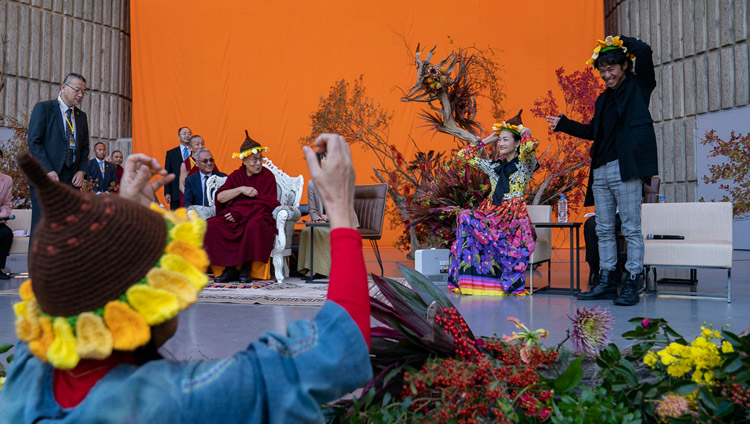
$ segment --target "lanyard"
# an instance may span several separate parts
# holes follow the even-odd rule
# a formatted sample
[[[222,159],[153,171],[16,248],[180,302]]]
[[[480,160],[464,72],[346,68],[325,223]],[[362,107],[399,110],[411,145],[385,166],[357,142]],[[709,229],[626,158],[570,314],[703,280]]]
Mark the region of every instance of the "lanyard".
[[[72,140],[70,140],[71,146],[72,148],[75,138],[75,131],[73,122],[72,122],[67,118],[67,114],[63,112],[63,116],[66,122],[70,129],[71,130]],[[70,108],[74,110],[72,110],[71,114],[74,118],[75,112],[75,108]],[[58,97],[58,101],[61,105],[65,104],[61,102],[59,98]]]

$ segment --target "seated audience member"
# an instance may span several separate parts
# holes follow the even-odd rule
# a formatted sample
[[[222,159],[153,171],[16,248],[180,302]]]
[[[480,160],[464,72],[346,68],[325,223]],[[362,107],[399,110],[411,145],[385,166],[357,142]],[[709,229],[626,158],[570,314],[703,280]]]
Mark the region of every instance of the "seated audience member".
[[[210,176],[215,175],[226,177],[226,174],[219,172],[214,169],[214,159],[209,149],[200,149],[195,153],[197,166],[199,168],[199,172],[187,177],[185,181],[185,189],[183,201],[184,207],[187,208],[194,205],[199,206],[209,206],[209,200],[207,195],[206,184]]]
[[[117,184],[119,184],[123,174],[124,168],[121,166],[123,162],[124,157],[122,152],[118,150],[114,150],[111,155],[111,162],[115,167],[116,172]]]
[[[330,226],[315,227],[314,233],[314,253],[313,257],[314,265],[312,269],[314,273],[324,276],[330,275],[331,260],[330,251]],[[322,199],[316,191],[314,182],[311,180],[308,184],[308,192],[309,222],[318,223],[329,222]],[[302,230],[299,241],[298,266],[298,271],[302,273],[307,273],[310,269],[310,237],[311,229],[308,227]],[[325,167],[326,157],[325,153],[317,156],[322,167]],[[355,226],[359,227],[358,219]]]
[[[0,279],[5,280],[10,279],[10,274],[3,272],[6,265],[6,261],[13,241],[13,231],[7,225],[7,221],[0,221]],[[12,212],[12,194],[13,182],[11,177],[0,172],[0,218],[4,218],[10,216]],[[0,160],[4,160],[4,156],[2,150],[0,150]]]
[[[314,237],[314,251],[313,264],[312,268],[316,274],[328,276],[330,271],[330,227],[316,227],[313,233]],[[311,180],[308,185],[309,222],[316,223],[328,222],[328,220],[322,200],[317,194],[314,184]],[[310,271],[310,240],[311,228],[307,227],[301,231],[299,242],[298,267],[298,271],[302,273],[306,273]],[[322,166],[325,159],[321,159]]]
[[[267,333],[244,350],[228,358],[181,363],[162,358],[156,349],[176,333],[177,314],[195,302],[197,293],[208,281],[199,270],[208,263],[201,243],[205,220],[187,220],[184,215],[145,207],[154,196],[154,191],[174,175],[149,183],[154,174],[166,175],[156,160],[135,153],[127,158],[120,196],[96,196],[75,191],[47,178],[45,170],[28,154],[19,155],[20,166],[37,187],[44,214],[34,237],[39,249],[30,253],[30,281],[23,284],[19,293],[23,301],[15,305],[16,331],[21,339],[0,394],[0,418],[9,423],[55,422],[62,423],[319,423],[325,421],[319,405],[336,399],[366,383],[373,376],[368,354],[370,313],[366,273],[360,235],[354,228],[353,209],[354,172],[348,144],[337,135],[320,135],[313,148],[329,154],[328,166],[321,170],[311,148],[303,148],[314,181],[327,206],[331,225],[332,269],[327,300],[314,319],[292,322],[285,334]],[[93,254],[110,264],[94,273],[84,265]],[[90,237],[94,225],[100,236]],[[73,222],[65,219],[72,214],[79,218]]]
[[[93,182],[92,190],[97,193],[113,191],[117,183],[117,179],[115,166],[111,163],[105,161],[107,154],[107,149],[105,143],[99,142],[94,147],[95,158],[89,160],[87,172],[87,178]]]
[[[262,152],[269,150],[247,136],[237,153],[232,155],[242,160],[240,167],[229,175],[224,185],[217,190],[215,201],[216,215],[208,220],[205,241],[205,245],[211,264],[225,267],[221,275],[214,280],[221,283],[239,281],[245,283],[254,279],[268,279],[270,275],[270,254],[273,246],[276,230],[272,212],[280,204],[277,199],[277,189],[274,174],[262,166]]]

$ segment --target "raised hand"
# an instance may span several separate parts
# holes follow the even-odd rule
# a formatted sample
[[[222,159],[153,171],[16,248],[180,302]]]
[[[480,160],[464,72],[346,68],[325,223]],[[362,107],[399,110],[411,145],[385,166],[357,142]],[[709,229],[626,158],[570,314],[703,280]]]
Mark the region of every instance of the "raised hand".
[[[336,134],[321,134],[313,144],[313,147],[303,146],[303,151],[317,192],[323,200],[330,223],[332,229],[337,228],[356,228],[356,218],[353,207],[355,174],[352,162],[350,149],[344,138]],[[318,162],[316,153],[327,153],[326,165],[323,169]]]

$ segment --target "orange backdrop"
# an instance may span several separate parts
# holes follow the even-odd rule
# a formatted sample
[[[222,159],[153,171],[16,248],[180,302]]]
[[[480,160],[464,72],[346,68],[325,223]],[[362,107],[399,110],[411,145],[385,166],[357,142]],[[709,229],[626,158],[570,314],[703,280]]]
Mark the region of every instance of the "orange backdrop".
[[[457,46],[493,47],[498,50],[497,59],[504,67],[503,78],[508,96],[504,106],[511,116],[521,107],[525,109],[524,123],[535,131],[544,149],[546,141],[545,121],[531,118],[529,111],[535,100],[557,87],[553,70],[563,65],[568,71],[582,69],[596,38],[603,37],[602,1],[576,0],[528,2],[514,1],[400,1],[366,2],[335,0],[281,2],[277,4],[239,0],[135,0],[131,4],[132,81],[133,91],[133,150],[164,159],[165,151],[177,145],[177,128],[187,126],[204,137],[220,168],[228,173],[240,165],[230,157],[243,141],[246,128],[254,139],[272,148],[267,155],[289,175],[308,175],[297,139],[310,133],[310,114],[335,81],[343,78],[350,81],[362,74],[369,95],[394,114],[389,140],[410,158],[412,151],[410,136],[424,149],[451,148],[453,139],[426,131],[418,117],[419,104],[401,103],[399,87],[406,89],[414,83],[413,50],[419,41],[423,46],[438,45],[437,57],[442,58],[450,51],[449,36]],[[358,184],[374,183],[372,153],[353,147]],[[480,110],[478,119],[487,129],[492,122],[488,107]],[[385,233],[381,246],[394,242],[398,232],[393,229]]]

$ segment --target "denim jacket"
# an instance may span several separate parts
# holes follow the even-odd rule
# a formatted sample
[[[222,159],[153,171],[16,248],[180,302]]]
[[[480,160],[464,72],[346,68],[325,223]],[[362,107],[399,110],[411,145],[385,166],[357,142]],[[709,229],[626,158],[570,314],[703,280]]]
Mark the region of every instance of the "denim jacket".
[[[32,355],[25,343],[20,344],[0,396],[0,423],[233,423],[294,423],[323,422],[320,404],[336,399],[362,385],[372,378],[368,349],[358,327],[345,310],[334,302],[327,301],[314,319],[295,321],[288,326],[286,335],[266,333],[244,351],[224,359],[195,361],[184,363],[167,360],[155,360],[140,366],[125,364],[117,366],[96,383],[83,401],[77,407],[64,409],[56,403],[52,388],[53,367]]]

